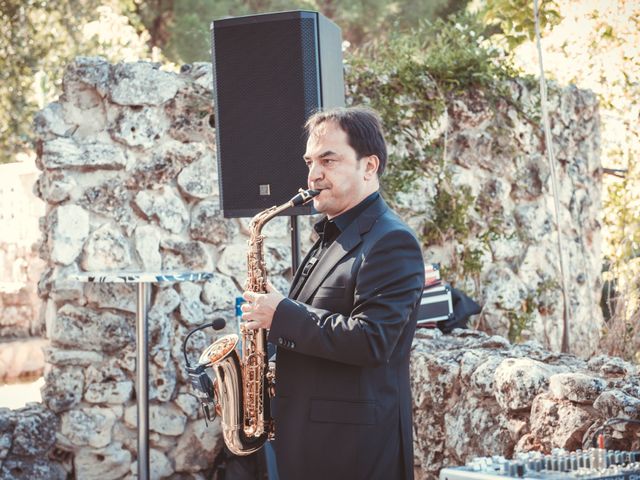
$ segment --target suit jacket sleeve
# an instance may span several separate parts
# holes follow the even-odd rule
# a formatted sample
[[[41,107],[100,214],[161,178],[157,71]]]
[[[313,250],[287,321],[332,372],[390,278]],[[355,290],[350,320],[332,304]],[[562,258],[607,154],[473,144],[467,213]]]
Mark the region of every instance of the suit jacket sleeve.
[[[397,229],[384,235],[368,249],[361,252],[361,264],[355,275],[355,284],[353,309],[348,316],[321,309],[290,299],[282,300],[276,310],[268,339],[282,348],[289,348],[301,353],[359,366],[376,366],[387,362],[404,330],[414,318],[412,313],[419,301],[424,283],[424,266],[421,251],[416,239],[409,231]]]

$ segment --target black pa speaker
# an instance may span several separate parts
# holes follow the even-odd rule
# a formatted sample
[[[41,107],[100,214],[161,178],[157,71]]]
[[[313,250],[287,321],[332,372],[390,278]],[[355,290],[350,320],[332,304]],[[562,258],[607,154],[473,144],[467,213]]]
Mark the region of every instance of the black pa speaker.
[[[306,147],[306,135],[302,126],[311,114],[319,109],[344,105],[344,88],[340,29],[323,15],[309,11],[292,11],[213,20],[211,26],[216,120],[218,173],[222,207],[225,217],[249,217],[265,209],[288,201],[301,187],[306,189],[307,169],[303,157]],[[311,205],[287,209],[283,215],[311,214]]]

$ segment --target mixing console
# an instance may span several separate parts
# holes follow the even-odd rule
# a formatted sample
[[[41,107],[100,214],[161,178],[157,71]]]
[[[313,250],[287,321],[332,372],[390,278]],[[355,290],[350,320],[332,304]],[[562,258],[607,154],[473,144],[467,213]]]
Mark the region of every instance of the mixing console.
[[[453,467],[441,469],[440,480],[487,480],[532,479],[558,480],[562,479],[605,480],[640,480],[640,451],[615,451],[595,448],[583,451],[568,452],[563,450],[555,450],[549,455],[533,452],[518,454],[513,460],[508,460],[501,456],[475,458],[463,467]]]

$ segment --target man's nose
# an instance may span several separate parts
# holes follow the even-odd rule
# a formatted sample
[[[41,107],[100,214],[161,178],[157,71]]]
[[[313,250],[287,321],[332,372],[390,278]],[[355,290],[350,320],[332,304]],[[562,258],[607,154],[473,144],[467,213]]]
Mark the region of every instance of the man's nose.
[[[313,182],[321,179],[322,178],[323,172],[321,166],[318,162],[312,162],[310,168],[309,167],[308,178],[309,182]]]

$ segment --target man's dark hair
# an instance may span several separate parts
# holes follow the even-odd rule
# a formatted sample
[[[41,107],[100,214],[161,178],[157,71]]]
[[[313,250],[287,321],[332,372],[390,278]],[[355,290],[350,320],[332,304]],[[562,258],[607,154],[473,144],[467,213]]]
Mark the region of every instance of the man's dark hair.
[[[328,121],[336,122],[347,135],[349,144],[355,151],[358,159],[375,154],[379,159],[378,178],[384,173],[387,160],[387,150],[380,117],[374,110],[364,107],[349,107],[347,108],[334,108],[318,112],[312,115],[305,124],[306,131],[310,134],[319,125]]]

